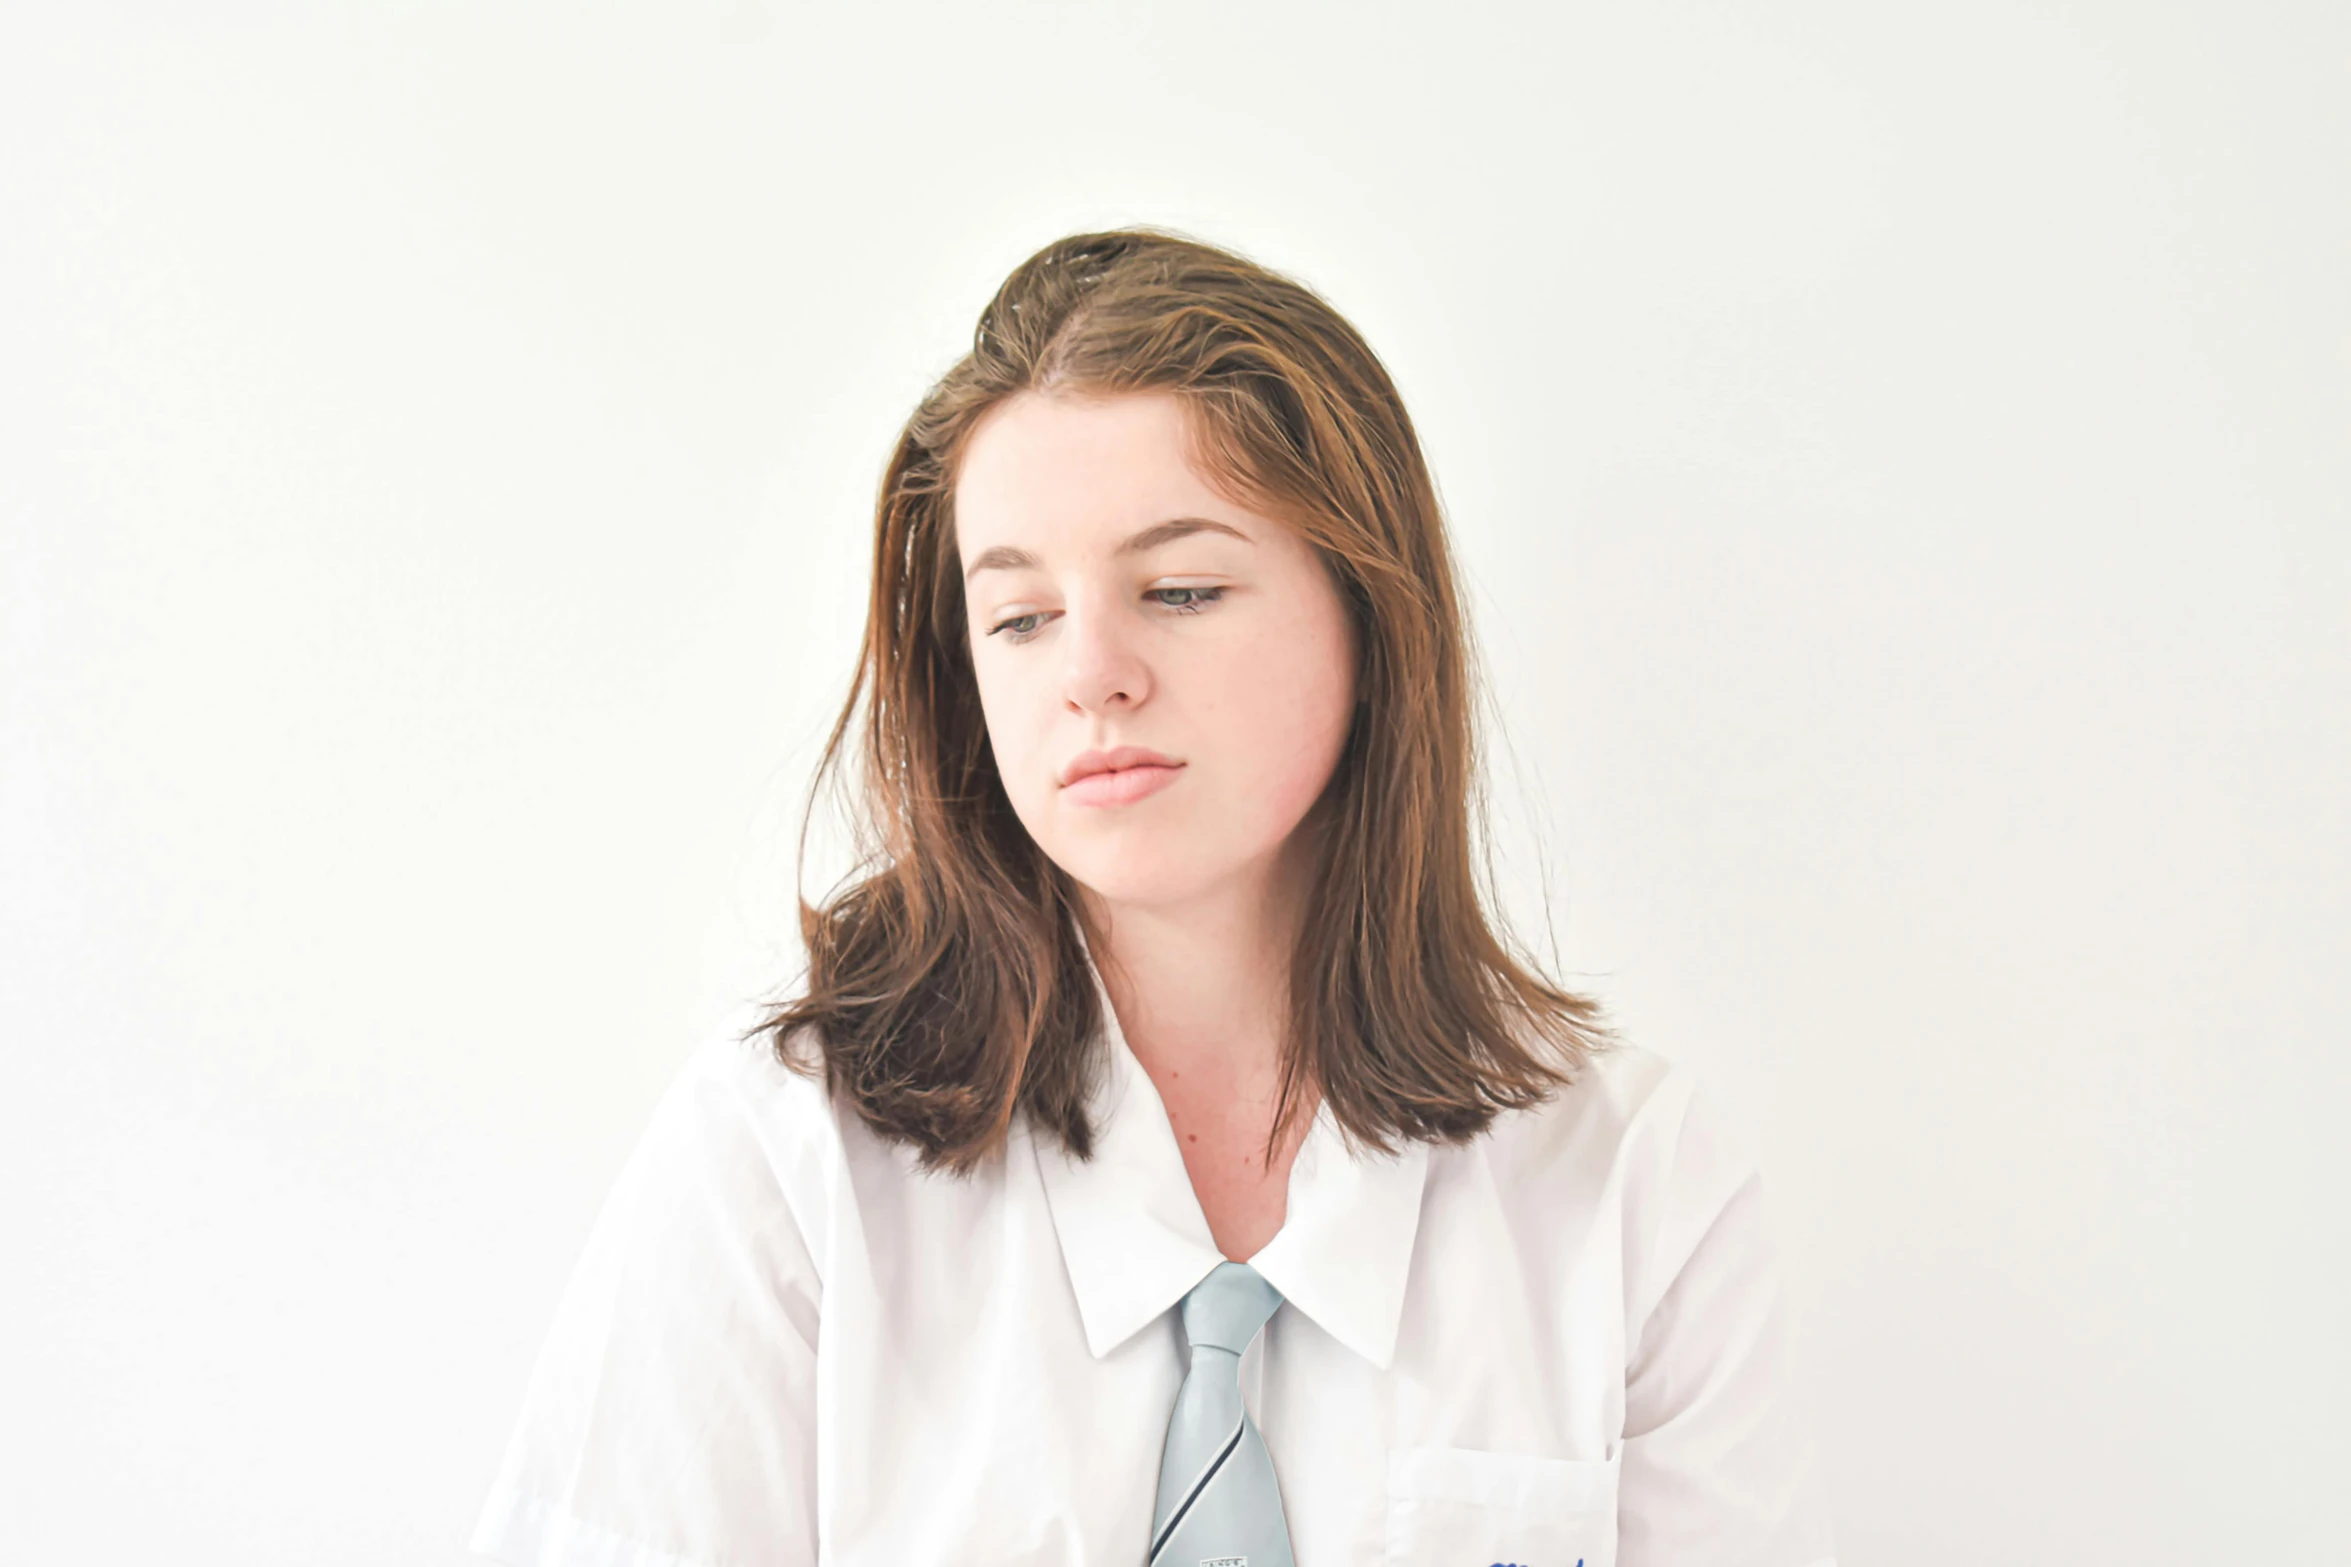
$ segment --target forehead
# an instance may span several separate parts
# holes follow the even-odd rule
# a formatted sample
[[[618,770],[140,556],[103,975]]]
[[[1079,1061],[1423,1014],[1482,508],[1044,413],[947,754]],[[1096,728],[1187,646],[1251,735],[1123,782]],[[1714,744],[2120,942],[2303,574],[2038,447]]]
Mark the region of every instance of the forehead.
[[[1190,418],[1180,399],[1169,392],[1143,392],[1094,397],[1029,392],[1019,394],[985,414],[966,444],[955,482],[955,512],[960,545],[966,555],[991,543],[1035,537],[1112,538],[1164,517],[1190,513],[1228,521],[1253,533],[1252,514],[1226,499],[1195,466],[1190,455]]]

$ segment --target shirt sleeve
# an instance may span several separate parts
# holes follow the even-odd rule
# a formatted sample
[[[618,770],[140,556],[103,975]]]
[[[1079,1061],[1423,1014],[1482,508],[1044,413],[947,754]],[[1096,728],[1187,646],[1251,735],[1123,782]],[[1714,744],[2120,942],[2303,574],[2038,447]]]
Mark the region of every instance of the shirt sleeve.
[[[522,1567],[804,1567],[815,1562],[816,1348],[822,1291],[818,1270],[768,1150],[781,1131],[743,1089],[763,1047],[722,1036],[704,1044],[664,1094],[601,1207],[531,1371],[523,1406],[469,1544],[474,1552]]]
[[[1618,1567],[1833,1567],[1832,1529],[1822,1487],[1808,1405],[1794,1376],[1779,1266],[1758,1172],[1704,1093],[1693,1087],[1685,1097],[1647,1276],[1653,1304],[1640,1324],[1627,1362],[1624,1440],[1620,1475]]]

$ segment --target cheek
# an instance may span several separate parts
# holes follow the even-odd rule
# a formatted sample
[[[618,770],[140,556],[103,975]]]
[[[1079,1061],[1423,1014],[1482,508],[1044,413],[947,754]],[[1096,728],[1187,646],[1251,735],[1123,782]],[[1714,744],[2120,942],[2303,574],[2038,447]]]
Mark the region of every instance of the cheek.
[[[1022,689],[1018,671],[981,667],[976,672],[983,718],[990,748],[1009,798],[1025,818],[1037,801],[1032,798],[1039,772],[1049,772],[1051,761],[1040,754],[1048,742],[1049,712],[1041,716],[1035,695]]]
[[[1313,804],[1327,782],[1343,748],[1353,713],[1353,696],[1345,650],[1335,635],[1309,647],[1290,646],[1275,654],[1239,660],[1223,672],[1214,732],[1234,788],[1231,804],[1255,829],[1252,835],[1274,842],[1287,833]],[[1287,671],[1269,679],[1268,670]]]

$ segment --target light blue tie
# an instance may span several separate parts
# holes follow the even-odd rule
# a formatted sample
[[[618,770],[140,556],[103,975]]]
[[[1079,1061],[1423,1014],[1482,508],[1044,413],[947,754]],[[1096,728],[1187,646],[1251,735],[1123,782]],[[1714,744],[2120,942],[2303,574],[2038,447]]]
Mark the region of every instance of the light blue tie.
[[[1288,1530],[1270,1456],[1242,1401],[1238,1380],[1239,1356],[1280,1304],[1283,1296],[1248,1265],[1227,1260],[1210,1272],[1182,1301],[1182,1321],[1190,1347],[1190,1366],[1177,1394],[1163,1452],[1149,1553],[1150,1567],[1294,1567]]]

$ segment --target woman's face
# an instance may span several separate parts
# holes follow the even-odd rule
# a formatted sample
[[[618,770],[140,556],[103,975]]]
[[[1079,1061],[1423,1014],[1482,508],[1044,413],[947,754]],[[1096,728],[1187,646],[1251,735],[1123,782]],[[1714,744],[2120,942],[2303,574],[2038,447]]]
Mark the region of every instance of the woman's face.
[[[1334,582],[1311,545],[1284,525],[1227,501],[1190,465],[1184,447],[1187,412],[1173,394],[1150,392],[1099,398],[1024,393],[991,410],[969,438],[953,502],[974,662],[991,747],[1012,807],[1049,858],[1109,904],[1164,905],[1270,888],[1278,853],[1328,782],[1346,741],[1355,703],[1353,629]],[[1072,778],[1106,753],[1114,771]],[[1127,767],[1126,747],[1165,764]]]

